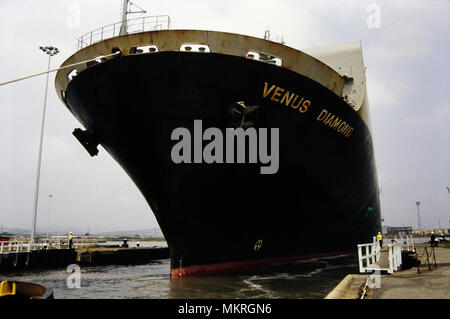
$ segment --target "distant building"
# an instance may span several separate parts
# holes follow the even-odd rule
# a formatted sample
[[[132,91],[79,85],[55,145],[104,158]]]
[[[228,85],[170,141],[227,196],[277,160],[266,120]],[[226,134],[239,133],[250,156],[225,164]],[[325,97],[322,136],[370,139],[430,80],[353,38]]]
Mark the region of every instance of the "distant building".
[[[403,236],[408,235],[412,235],[412,227],[388,227],[386,231],[387,234],[390,235],[401,235]]]
[[[387,229],[392,227],[388,225],[384,225],[383,227],[382,225],[382,234],[387,234]]]

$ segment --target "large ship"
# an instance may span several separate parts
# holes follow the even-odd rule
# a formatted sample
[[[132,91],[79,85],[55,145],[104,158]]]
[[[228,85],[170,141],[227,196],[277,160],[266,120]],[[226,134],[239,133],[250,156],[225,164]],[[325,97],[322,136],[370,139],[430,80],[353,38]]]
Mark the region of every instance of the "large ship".
[[[91,155],[96,156],[99,144],[120,164],[140,190],[154,213],[170,249],[171,278],[234,271],[266,264],[353,253],[358,243],[367,242],[381,229],[378,185],[368,109],[365,72],[360,41],[301,51],[271,40],[230,33],[199,30],[171,30],[169,16],[155,16],[126,20],[126,9],[123,21],[91,32],[78,39],[79,50],[64,62],[56,77],[56,91],[61,100],[82,125],[84,129],[76,128],[73,133]],[[252,128],[278,129],[278,154],[276,170],[269,174],[261,174],[261,163],[247,161],[238,163],[206,162],[202,159],[178,163],[173,160],[172,152],[176,142],[172,134],[177,128],[186,128],[195,138],[200,119],[202,129],[214,128],[224,132]],[[202,139],[200,147],[209,143]]]

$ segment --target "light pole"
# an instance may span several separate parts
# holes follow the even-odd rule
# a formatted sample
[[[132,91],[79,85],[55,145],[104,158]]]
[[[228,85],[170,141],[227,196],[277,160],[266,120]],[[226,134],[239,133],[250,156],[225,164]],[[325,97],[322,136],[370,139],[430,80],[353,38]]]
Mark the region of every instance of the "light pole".
[[[421,205],[420,201],[418,201],[416,202],[417,208],[418,224],[419,231],[420,233],[422,226],[421,228],[420,212],[420,203]]]
[[[382,187],[379,187],[379,198],[380,202],[381,214],[380,213],[381,217],[381,220],[382,224],[383,224],[385,220],[384,215],[383,202],[381,196],[383,190]]]
[[[450,189],[447,185],[446,189],[448,192],[450,196]],[[450,226],[450,217],[448,221],[449,223],[449,228]],[[450,205],[449,206],[450,208]]]
[[[34,210],[32,224],[31,236],[31,240],[30,244],[34,245],[35,234],[36,228],[36,221],[38,204],[39,186],[41,165],[42,151],[44,131],[45,119],[46,110],[47,94],[48,89],[49,73],[47,73],[47,77],[45,90],[43,111],[42,116],[41,130],[40,139],[38,160],[36,180],[35,190],[34,205]],[[49,57],[48,62],[48,72],[50,69],[51,57],[60,52],[57,48],[51,46],[43,47],[42,46],[38,48],[46,53]]]
[[[51,206],[51,202],[53,195],[51,194],[47,195],[49,196],[49,205],[48,220],[47,236],[47,241],[49,238],[49,234],[50,222]]]

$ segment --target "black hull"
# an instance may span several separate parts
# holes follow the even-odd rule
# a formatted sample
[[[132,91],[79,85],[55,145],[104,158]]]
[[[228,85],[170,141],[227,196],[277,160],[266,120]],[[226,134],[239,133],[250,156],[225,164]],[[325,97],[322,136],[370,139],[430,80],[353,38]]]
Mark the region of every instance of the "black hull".
[[[229,55],[179,52],[162,52],[150,54],[120,57],[86,69],[71,81],[65,93],[65,101],[70,110],[127,172],[149,203],[167,240],[171,256],[172,276],[191,274],[225,263],[233,265],[278,259],[334,254],[355,249],[357,243],[368,242],[381,229],[377,179],[370,131],[361,117],[338,96],[310,79],[291,71],[269,64]],[[171,132],[178,127],[187,127],[193,133],[194,120],[202,119],[203,128],[216,127],[224,130],[231,125],[231,106],[238,101],[244,101],[246,105],[260,105],[252,119],[255,128],[279,128],[280,140],[279,171],[272,175],[260,175],[260,164],[174,164],[171,158],[171,150],[176,141],[171,141]],[[294,92],[311,101],[305,113],[263,96],[272,85]],[[323,109],[345,120],[353,129],[348,137],[317,119]],[[262,241],[260,248],[255,250],[255,243]]]

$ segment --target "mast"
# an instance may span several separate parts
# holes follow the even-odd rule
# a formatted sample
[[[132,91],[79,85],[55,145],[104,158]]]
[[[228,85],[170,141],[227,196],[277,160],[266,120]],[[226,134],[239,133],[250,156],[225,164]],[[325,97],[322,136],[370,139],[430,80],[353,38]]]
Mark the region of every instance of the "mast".
[[[130,1],[128,0],[123,0],[122,13],[122,22],[119,34],[120,36],[128,34],[127,30],[128,28],[127,22],[128,18],[127,19],[128,14],[139,13],[146,13],[146,11],[141,8]],[[140,9],[142,10],[140,11],[128,11],[129,5],[133,5]]]
[[[122,15],[122,23],[119,34],[120,36],[128,34],[127,33],[127,16],[128,10],[129,0],[123,0]]]

